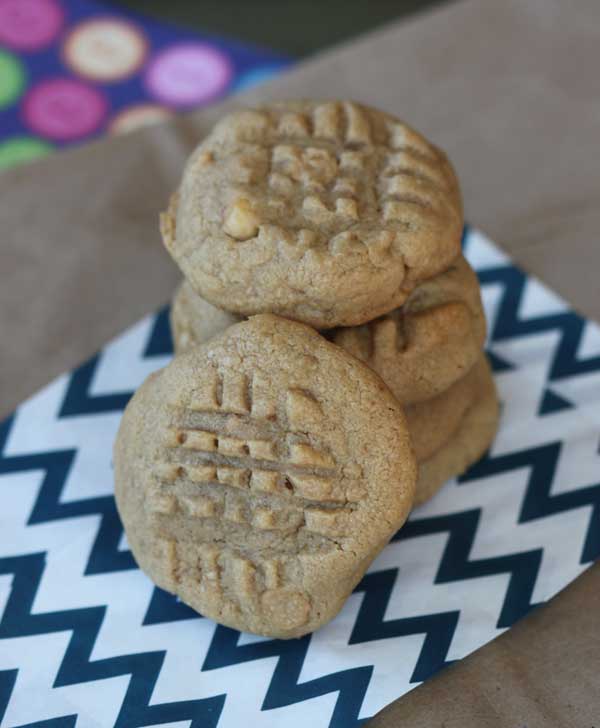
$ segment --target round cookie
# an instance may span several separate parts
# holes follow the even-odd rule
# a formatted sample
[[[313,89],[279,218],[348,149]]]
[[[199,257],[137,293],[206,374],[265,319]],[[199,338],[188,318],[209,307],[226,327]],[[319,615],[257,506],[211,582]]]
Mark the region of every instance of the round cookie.
[[[478,397],[482,375],[482,370],[487,364],[480,355],[480,359],[465,376],[434,398],[403,407],[416,458],[418,463],[426,461],[442,448],[454,435],[459,428],[465,415]]]
[[[375,373],[305,325],[264,314],[232,327],[221,335],[175,359],[163,371],[150,376],[130,401],[122,420],[114,451],[117,505],[134,555],[142,569],[157,583],[206,616],[237,629],[286,639],[313,631],[336,615],[372,560],[407,517],[414,497],[416,466],[403,414],[395,398]]]
[[[183,280],[175,292],[170,309],[170,324],[175,354],[181,354],[221,333],[230,326],[243,320],[242,318],[217,308],[195,293],[187,281]]]
[[[498,428],[500,413],[498,397],[492,374],[487,360],[484,355],[481,365],[477,365],[474,370],[478,375],[477,389],[478,395],[476,401],[466,412],[459,427],[452,438],[429,459],[419,464],[419,472],[414,507],[420,505],[428,500],[450,479],[462,474],[484,454],[492,442]]]
[[[459,253],[463,221],[461,197],[455,174],[444,153],[404,123],[389,114],[351,102],[304,102],[277,103],[258,109],[233,112],[221,120],[188,160],[179,189],[160,221],[164,243],[195,291],[214,305],[242,316],[269,311],[322,328],[362,324],[399,306],[418,283],[444,270]]]
[[[406,406],[404,410],[417,462],[421,462],[432,456],[452,435],[458,427],[463,415],[472,403],[476,393],[475,384],[478,380],[476,371],[469,371],[466,375],[439,394],[429,399]],[[239,321],[239,317],[216,308],[194,293],[189,284],[183,282],[176,291],[171,308],[171,326],[176,353],[181,353],[208,340]],[[335,339],[335,330],[328,333]]]
[[[428,400],[446,390],[465,375],[480,357],[486,334],[486,323],[477,276],[464,257],[460,255],[445,272],[419,284],[403,306],[378,319],[359,327],[337,329],[333,334],[332,340],[377,371],[400,401],[406,405]]]
[[[464,377],[480,356],[486,334],[486,324],[477,276],[464,257],[459,256],[445,272],[419,284],[401,308],[360,327],[340,328],[327,332],[328,338],[366,363],[380,375],[396,396],[405,406],[436,397]],[[202,342],[241,318],[216,308],[195,294],[188,282],[184,281],[175,294],[170,316],[176,352],[183,351],[192,344]]]

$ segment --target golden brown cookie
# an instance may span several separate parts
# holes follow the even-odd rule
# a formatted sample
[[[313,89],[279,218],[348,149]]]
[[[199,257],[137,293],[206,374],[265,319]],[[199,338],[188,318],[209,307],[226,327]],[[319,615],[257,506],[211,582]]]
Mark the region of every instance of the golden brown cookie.
[[[463,473],[484,454],[491,444],[498,428],[500,414],[498,396],[490,368],[485,356],[482,360],[483,365],[477,365],[472,372],[477,372],[478,380],[476,386],[478,394],[475,403],[467,410],[456,432],[450,440],[427,460],[420,463],[415,500],[415,507],[430,499],[448,480]]]
[[[400,401],[406,405],[427,400],[446,390],[465,375],[480,357],[486,334],[486,324],[477,276],[464,257],[460,256],[445,272],[421,283],[414,291],[403,306],[380,318],[359,327],[335,329],[332,340],[377,371]]]
[[[486,333],[486,325],[477,276],[462,255],[444,272],[420,284],[402,307],[361,327],[340,328],[327,332],[327,337],[366,363],[380,375],[403,404],[407,405],[433,398],[464,377],[480,356]],[[174,297],[171,318],[176,352],[184,351],[188,346],[205,340],[219,330],[239,320],[237,316],[219,310],[195,294],[188,282],[183,282]]]
[[[485,358],[480,354],[479,360],[464,377],[443,392],[428,400],[406,406],[404,410],[416,458],[418,463],[426,461],[450,441],[461,425],[465,415],[480,395],[482,377],[484,376],[488,366]]]
[[[402,410],[380,378],[367,367],[305,325],[264,314],[232,327],[221,335],[175,359],[159,373],[148,378],[126,408],[115,446],[116,499],[132,551],[141,568],[161,587],[177,594],[183,601],[210,618],[237,629],[286,638],[311,632],[335,616],[371,561],[408,515],[414,496],[416,465]]]
[[[448,441],[459,425],[463,415],[472,403],[476,393],[475,384],[478,380],[476,372],[470,370],[467,374],[444,391],[429,399],[405,406],[405,413],[417,461],[420,462],[428,458]],[[171,309],[171,325],[176,353],[181,353],[221,332],[240,320],[240,318],[216,308],[194,293],[187,283],[183,282],[176,291]],[[326,333],[335,340],[337,329]],[[387,373],[391,368],[391,363],[383,368]]]
[[[189,158],[178,192],[160,222],[165,245],[196,292],[216,306],[241,315],[272,312],[322,328],[360,324],[400,306],[417,283],[444,270],[459,253],[463,219],[460,192],[454,172],[444,153],[407,125],[389,114],[352,102],[326,101],[282,102],[258,109],[233,112],[223,118]]]
[[[197,345],[205,342],[214,336],[221,333],[230,326],[243,320],[242,318],[217,308],[195,293],[187,281],[183,280],[177,289],[173,297],[170,310],[170,324],[175,354],[180,354]]]

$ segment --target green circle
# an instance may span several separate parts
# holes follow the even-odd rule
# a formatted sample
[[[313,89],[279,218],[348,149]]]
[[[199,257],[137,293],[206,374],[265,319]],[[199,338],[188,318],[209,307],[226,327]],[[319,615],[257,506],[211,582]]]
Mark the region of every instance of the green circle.
[[[46,154],[53,149],[51,144],[35,137],[21,136],[9,139],[4,142],[0,143],[0,169],[4,169],[17,164],[30,161]]]
[[[22,93],[25,86],[26,76],[24,67],[18,58],[12,54],[0,50],[0,109],[8,106],[16,101]]]

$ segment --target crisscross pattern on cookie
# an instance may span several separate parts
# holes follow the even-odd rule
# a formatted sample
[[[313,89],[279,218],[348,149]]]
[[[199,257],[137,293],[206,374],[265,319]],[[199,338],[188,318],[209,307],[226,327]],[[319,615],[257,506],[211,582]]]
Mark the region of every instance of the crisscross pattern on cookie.
[[[145,497],[151,525],[157,532],[161,561],[173,589],[192,582],[233,604],[252,598],[266,598],[283,589],[288,600],[291,576],[305,553],[326,553],[336,547],[336,538],[343,534],[357,494],[349,491],[347,474],[343,477],[334,457],[325,447],[316,445],[313,433],[326,426],[318,400],[307,390],[288,388],[277,399],[261,388],[260,378],[231,371],[221,374],[214,371],[203,376],[203,382],[185,407],[174,407],[172,426],[164,433],[162,456],[154,471],[154,484]],[[240,549],[218,543],[223,530],[237,529],[240,535]],[[296,589],[293,596],[302,615],[307,610]],[[251,536],[257,549],[244,549],[242,539]],[[189,542],[180,536],[185,528]]]
[[[455,180],[440,152],[404,124],[389,117],[376,117],[366,109],[352,103],[331,102],[318,105],[311,111],[250,111],[241,113],[219,154],[224,154],[240,194],[231,205],[224,220],[224,231],[233,238],[276,237],[304,248],[327,244],[335,254],[366,242],[364,223],[379,223],[377,234],[369,236],[369,242],[384,247],[391,245],[394,231],[415,226],[418,217],[461,216]],[[212,163],[215,157],[200,156],[200,164]]]

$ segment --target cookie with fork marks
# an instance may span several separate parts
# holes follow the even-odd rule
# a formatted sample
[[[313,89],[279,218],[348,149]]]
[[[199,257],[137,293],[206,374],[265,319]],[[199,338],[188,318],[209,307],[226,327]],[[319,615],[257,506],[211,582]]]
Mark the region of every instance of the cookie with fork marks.
[[[486,335],[486,323],[477,276],[464,257],[460,255],[446,271],[420,284],[411,294],[403,306],[377,319],[357,327],[341,327],[324,332],[329,339],[366,363],[378,373],[403,405],[408,406],[428,402],[442,395],[467,375],[479,359]],[[241,318],[216,308],[196,294],[187,281],[183,281],[174,295],[170,317],[175,349],[178,353],[204,341]]]
[[[165,245],[196,292],[215,306],[242,315],[270,312],[323,328],[359,325],[400,306],[417,283],[444,270],[459,253],[463,221],[461,197],[456,176],[444,153],[399,119],[375,109],[347,101],[275,103],[261,108],[234,112],[224,117],[188,160],[179,189],[160,221]]]
[[[500,417],[500,404],[491,369],[486,356],[482,354],[481,359],[468,376],[472,379],[475,392],[475,399],[464,414],[458,427],[448,441],[428,458],[419,463],[419,473],[415,497],[415,507],[424,503],[434,496],[447,481],[462,474],[482,456],[492,443],[498,429]]]
[[[288,638],[311,632],[335,616],[371,561],[405,520],[414,499],[416,465],[403,413],[395,398],[373,371],[307,326],[270,315],[259,315],[229,328],[222,334],[176,358],[162,371],[149,377],[127,405],[115,446],[115,478],[117,503],[134,556],[143,570],[161,587],[172,592],[202,614],[228,626],[268,636]]]

